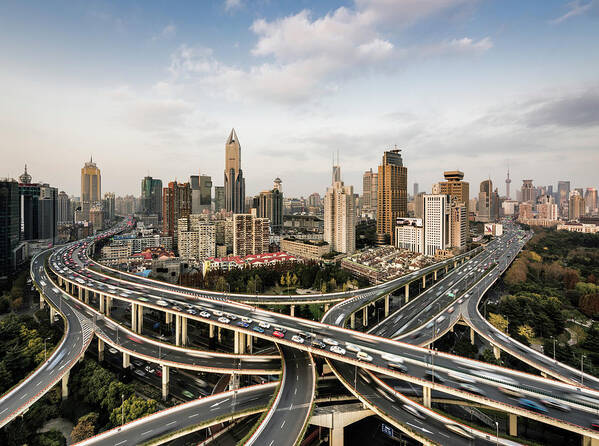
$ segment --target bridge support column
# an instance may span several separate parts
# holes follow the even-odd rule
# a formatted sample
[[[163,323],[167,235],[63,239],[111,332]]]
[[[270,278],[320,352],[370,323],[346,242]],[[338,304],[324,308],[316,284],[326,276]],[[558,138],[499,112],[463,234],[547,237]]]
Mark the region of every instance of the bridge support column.
[[[167,312],[166,314],[165,312],[165,322],[167,325],[172,323],[173,316],[172,314]]]
[[[236,332],[234,334],[234,353],[237,354],[244,354],[245,352],[246,339],[244,333]]]
[[[50,306],[50,323],[52,324],[54,321],[54,319],[57,314],[56,310],[54,310],[54,308]]]
[[[405,303],[408,303],[409,301],[409,283],[405,285],[405,293],[404,291],[405,299]]]
[[[239,387],[240,382],[239,375],[235,374],[232,374],[230,378],[229,385],[229,390],[237,390]]]
[[[68,398],[68,383],[70,372],[71,371],[67,371],[65,375],[62,378],[62,391],[61,395],[63,400],[67,398]]]
[[[254,337],[248,334],[246,334],[246,352],[250,354],[254,353],[253,352],[253,341]]]
[[[295,315],[295,305],[291,305],[290,308],[290,316],[294,317]]]
[[[169,392],[169,384],[170,380],[169,373],[170,371],[168,366],[164,365],[162,365],[162,399],[165,400],[167,399]]]
[[[448,266],[445,266],[445,273],[447,273],[449,268]]]
[[[209,324],[209,338],[214,338],[214,336],[215,326],[213,324]]]
[[[324,311],[325,313],[329,311],[330,306],[329,304],[325,304],[324,307]]]
[[[363,326],[366,327],[368,326],[368,308],[367,306],[363,308],[363,316],[362,318]]]
[[[222,336],[221,327],[219,327],[221,326],[217,327],[217,339],[218,343],[221,343],[222,341]]]
[[[39,294],[40,309],[44,309],[45,307],[45,301],[42,293]]]
[[[437,281],[437,272],[439,271],[435,270],[434,273],[434,281]]]
[[[493,351],[495,359],[499,360],[500,359],[500,355],[501,353],[499,348],[495,345],[493,345]]]
[[[453,262],[454,268],[454,269],[457,268],[457,261],[455,261]]]
[[[475,343],[475,332],[473,328],[470,328],[470,339],[471,345],[474,345]]]
[[[426,287],[426,275],[423,275],[422,278],[422,288],[425,289]]]
[[[599,440],[596,439],[591,437],[583,436],[582,439],[582,443],[581,441],[582,446],[599,446]]]
[[[355,329],[355,313],[352,313],[350,316],[350,327],[351,329]]]
[[[105,314],[110,317],[110,313],[112,304],[112,297],[108,296],[106,296],[106,303]]]
[[[123,364],[123,368],[127,369],[128,368],[130,367],[130,355],[127,353],[123,352],[122,354]]]
[[[103,340],[99,338],[98,339],[98,361],[100,362],[104,360],[104,354],[105,344]]]
[[[140,334],[142,333],[143,323],[143,306],[139,304],[137,304],[137,333]]]
[[[175,342],[177,346],[181,346],[181,316],[179,315],[175,315]]]
[[[86,288],[84,291],[84,302],[87,304],[89,304],[89,289]]]
[[[518,436],[517,427],[517,423],[518,419],[517,415],[513,414],[509,414],[509,435],[512,436],[516,437]]]
[[[423,394],[423,406],[428,407],[426,408],[431,408],[431,388],[429,387],[424,387],[422,388]]]
[[[80,301],[83,300],[83,290],[81,286],[78,286],[77,288],[78,298]]]
[[[344,444],[344,427],[342,426],[340,427],[335,427],[330,430],[330,434],[329,445],[332,446],[343,446]]]
[[[185,346],[187,345],[188,337],[188,327],[187,323],[188,321],[187,317],[181,316],[181,343],[184,347]]]
[[[385,317],[388,317],[389,313],[390,296],[391,295],[387,294],[384,299],[384,313]]]
[[[99,305],[100,313],[103,314],[105,313],[105,297],[103,294],[99,293]]]
[[[136,333],[137,333],[137,323],[138,319],[137,314],[137,305],[133,303],[131,305],[131,330]]]
[[[58,276],[58,281],[59,287],[62,287],[63,285],[63,281],[61,276]]]

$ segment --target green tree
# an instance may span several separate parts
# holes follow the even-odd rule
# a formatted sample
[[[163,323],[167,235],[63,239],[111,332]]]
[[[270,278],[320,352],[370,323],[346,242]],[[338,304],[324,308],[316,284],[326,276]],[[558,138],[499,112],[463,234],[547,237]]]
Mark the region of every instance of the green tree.
[[[113,410],[110,416],[110,421],[113,426],[121,425],[122,417],[122,413],[124,416],[124,424],[155,412],[157,408],[157,403],[155,400],[151,399],[146,400],[135,395],[132,395],[123,402],[122,407],[118,407]]]
[[[498,329],[503,332],[507,332],[508,325],[508,321],[504,317],[499,314],[493,313],[489,313],[489,317],[488,319],[491,324]]]
[[[534,330],[530,325],[526,324],[525,324],[518,327],[518,334],[523,337],[530,343],[531,343],[535,336],[535,334]]]
[[[96,429],[96,425],[99,416],[98,413],[92,412],[80,418],[77,423],[73,428],[71,434],[71,440],[74,442],[79,442],[91,437],[95,434]]]

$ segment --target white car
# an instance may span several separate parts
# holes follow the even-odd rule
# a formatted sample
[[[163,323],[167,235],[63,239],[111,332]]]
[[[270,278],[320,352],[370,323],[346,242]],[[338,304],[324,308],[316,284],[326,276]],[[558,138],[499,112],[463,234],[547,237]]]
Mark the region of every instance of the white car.
[[[336,345],[332,345],[330,349],[331,352],[343,355],[346,353],[346,350],[343,348]]]
[[[385,353],[381,355],[382,359],[383,359],[390,362],[397,363],[402,363],[404,362],[403,358],[399,357],[399,356],[387,353]]]
[[[248,317],[242,317],[242,321],[249,324],[252,323],[252,319]]]
[[[168,302],[167,302],[163,300],[160,300],[155,303],[158,305],[164,307],[168,306]]]
[[[326,344],[333,346],[338,346],[339,343],[335,340],[330,338],[323,338],[322,342],[323,341]]]
[[[294,342],[302,344],[304,343],[304,339],[301,336],[295,335],[291,338]]]
[[[358,346],[350,343],[346,343],[346,349],[350,351],[355,352],[357,353],[361,351],[361,348]]]
[[[371,362],[373,358],[368,354],[365,352],[361,351],[357,353],[357,357],[360,361],[361,360],[368,362]]]
[[[213,310],[213,314],[216,316],[223,316],[223,312],[218,310]]]
[[[218,321],[222,323],[228,324],[230,321],[231,320],[227,318],[223,316],[223,317],[218,318]]]
[[[206,311],[201,311],[199,315],[205,318],[210,318],[211,314]]]
[[[270,328],[270,324],[266,322],[261,322],[260,321],[259,326],[264,329],[268,329]]]

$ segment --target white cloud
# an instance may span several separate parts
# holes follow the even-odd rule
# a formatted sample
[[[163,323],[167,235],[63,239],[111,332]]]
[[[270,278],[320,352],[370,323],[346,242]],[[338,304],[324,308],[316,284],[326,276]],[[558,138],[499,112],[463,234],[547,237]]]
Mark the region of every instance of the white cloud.
[[[242,0],[225,0],[225,11],[229,12],[233,10],[241,8],[243,4]]]
[[[569,9],[566,13],[559,17],[550,21],[550,23],[554,24],[558,24],[573,17],[574,17],[592,12],[599,12],[599,0],[588,0],[585,4],[579,0],[575,0],[567,4]]]
[[[177,28],[174,24],[170,24],[165,26],[159,33],[152,37],[153,42],[154,41],[166,39],[173,37],[176,34]]]

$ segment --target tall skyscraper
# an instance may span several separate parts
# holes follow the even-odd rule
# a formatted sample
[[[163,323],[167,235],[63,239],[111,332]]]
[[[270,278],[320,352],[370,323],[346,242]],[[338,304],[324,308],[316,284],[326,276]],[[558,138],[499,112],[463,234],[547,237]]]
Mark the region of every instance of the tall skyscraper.
[[[499,200],[498,193],[492,189],[492,181],[489,179],[480,183],[480,190],[478,200],[478,220],[484,222],[494,221],[498,218]]]
[[[225,210],[235,213],[243,213],[245,205],[245,181],[241,167],[241,147],[234,129],[232,129],[225,146],[226,153],[224,179],[225,199]]]
[[[194,175],[190,176],[190,181],[192,192],[192,213],[197,214],[204,212],[206,210],[211,210],[212,196],[212,182],[210,176],[199,174],[201,175]]]
[[[274,179],[274,184],[273,188],[278,191],[282,193],[281,194],[283,193],[282,188],[282,180],[278,177]]]
[[[419,183],[415,182],[414,184],[413,182],[413,197],[416,197],[418,195],[419,191]]]
[[[11,273],[13,269],[13,249],[18,245],[20,232],[19,223],[19,185],[16,181],[8,179],[2,179],[0,182],[0,278],[5,277]]]
[[[583,198],[577,190],[573,190],[575,191],[570,192],[569,201],[568,212],[568,216],[569,220],[577,220],[584,215],[585,211],[585,202]]]
[[[384,152],[382,163],[378,168],[377,207],[377,241],[381,244],[385,242],[386,235],[389,237],[390,244],[394,245],[395,229],[397,218],[402,217],[407,217],[407,168],[403,166],[403,162],[400,149],[395,149]]]
[[[324,201],[324,241],[328,242],[333,251],[351,254],[355,251],[355,200],[353,190],[353,186],[345,186],[340,179],[340,171],[339,166],[334,166],[333,170],[337,172],[337,177],[340,181],[336,181],[327,189]],[[336,177],[334,173],[333,178]]]
[[[89,221],[89,210],[92,204],[101,202],[101,175],[100,170],[90,157],[90,161],[85,163],[83,168],[81,170],[81,203],[83,218]]]
[[[451,201],[455,199],[459,203],[464,203],[466,215],[465,230],[466,240],[469,236],[469,221],[470,205],[469,186],[469,182],[463,181],[464,173],[458,170],[453,171],[445,171],[444,174],[445,181],[440,182],[438,183],[439,189],[439,193],[442,194],[449,195]]]
[[[223,186],[215,186],[214,196],[215,212],[218,212],[224,209],[225,209],[225,190]]]
[[[587,188],[585,192],[585,203],[586,213],[589,215],[593,215],[597,214],[598,202],[598,196],[596,188]]]
[[[278,184],[275,179],[273,189],[269,191],[262,191],[258,198],[258,217],[269,219],[273,233],[278,234],[281,232],[283,224],[283,195],[276,185],[280,185],[280,179]]]
[[[522,202],[529,202],[534,203],[536,200],[536,195],[535,190],[533,184],[533,180],[523,180],[523,184],[521,190],[521,197]]]
[[[378,173],[372,171],[370,168],[369,171],[364,172],[363,177],[363,185],[362,206],[364,213],[376,213],[377,205],[378,176]]]
[[[73,212],[70,197],[63,191],[61,191],[58,196],[58,224],[69,224],[73,222]]]
[[[570,181],[558,181],[557,200],[561,212],[563,216],[568,216],[568,206],[570,190]]]
[[[461,250],[466,247],[468,236],[467,227],[468,229],[468,215],[466,205],[464,202],[460,202],[456,197],[450,197],[450,207],[449,211],[450,215],[450,246]]]
[[[145,176],[141,182],[141,191],[142,213],[146,215],[157,215],[159,220],[162,218],[162,190],[163,192],[162,181],[159,179],[155,179],[150,176]]]
[[[38,223],[39,227],[38,238],[43,239],[51,239],[53,244],[57,236],[58,204],[58,192],[57,188],[51,187],[46,184],[40,186]]]
[[[104,194],[103,204],[104,220],[110,221],[115,218],[116,212],[116,201],[115,194],[111,192],[108,192]]]
[[[169,182],[168,187],[163,189],[163,233],[176,239],[176,226],[179,219],[189,216],[191,213],[192,202],[191,197],[191,188],[189,183],[180,183],[176,182]]]
[[[447,249],[450,245],[450,216],[448,195],[442,194],[425,194],[423,198],[424,202],[424,254],[430,256],[434,256],[438,250],[442,250]]]
[[[507,173],[507,177],[505,181],[506,185],[506,196],[509,201],[511,199],[510,194],[510,185],[512,180],[510,178],[509,169],[508,167]]]

